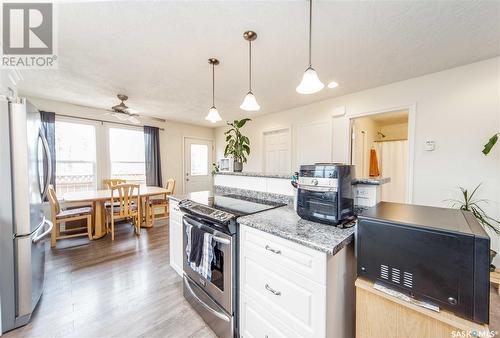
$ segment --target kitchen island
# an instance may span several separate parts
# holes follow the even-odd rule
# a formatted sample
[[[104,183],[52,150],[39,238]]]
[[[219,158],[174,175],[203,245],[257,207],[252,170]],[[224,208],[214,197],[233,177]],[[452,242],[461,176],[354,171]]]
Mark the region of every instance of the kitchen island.
[[[354,227],[339,228],[301,219],[290,204],[283,206],[237,218],[238,226],[237,291],[239,302],[239,336],[334,337],[353,337],[355,324],[355,290]],[[188,199],[204,204],[219,193],[205,192],[170,196],[170,264],[181,276],[183,255],[182,238],[182,219],[183,215],[178,206],[179,200]]]
[[[240,335],[246,336],[325,337],[354,337],[355,315],[355,292],[354,283],[356,272],[354,253],[354,227],[343,229],[301,219],[291,205],[238,218],[240,226],[239,275],[240,319]]]

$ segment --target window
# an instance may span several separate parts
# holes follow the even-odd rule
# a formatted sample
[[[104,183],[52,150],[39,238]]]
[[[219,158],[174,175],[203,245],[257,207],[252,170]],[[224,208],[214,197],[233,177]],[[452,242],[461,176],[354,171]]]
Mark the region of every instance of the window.
[[[59,121],[56,119],[55,126],[56,168],[56,189],[59,195],[69,191],[80,191],[96,189],[96,128],[92,125],[74,122]]]
[[[203,144],[191,144],[191,167],[190,172],[191,170],[191,176],[195,176],[208,175],[208,146]]]
[[[109,141],[110,163],[110,173],[112,178],[121,178],[133,183],[146,184],[145,169],[145,155],[144,134],[142,130],[118,128],[109,128]]]

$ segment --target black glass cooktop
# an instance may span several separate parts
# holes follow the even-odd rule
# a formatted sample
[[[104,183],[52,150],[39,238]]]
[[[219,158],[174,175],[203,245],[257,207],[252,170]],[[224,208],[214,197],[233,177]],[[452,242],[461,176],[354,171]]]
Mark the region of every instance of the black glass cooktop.
[[[224,211],[229,212],[237,216],[241,216],[255,213],[282,206],[286,204],[276,202],[238,195],[230,194],[226,195],[215,195],[214,197],[210,198],[207,205],[212,208]]]

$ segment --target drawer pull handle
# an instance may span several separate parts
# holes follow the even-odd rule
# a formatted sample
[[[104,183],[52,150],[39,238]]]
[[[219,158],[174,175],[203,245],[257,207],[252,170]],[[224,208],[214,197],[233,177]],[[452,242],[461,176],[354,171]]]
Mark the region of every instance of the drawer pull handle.
[[[276,254],[281,254],[281,250],[277,250],[270,247],[271,246],[266,245],[265,248],[267,250],[272,252]]]
[[[273,289],[274,288],[271,288],[267,283],[265,286],[266,290],[270,291],[272,293],[277,296],[280,296],[281,294],[281,292]]]

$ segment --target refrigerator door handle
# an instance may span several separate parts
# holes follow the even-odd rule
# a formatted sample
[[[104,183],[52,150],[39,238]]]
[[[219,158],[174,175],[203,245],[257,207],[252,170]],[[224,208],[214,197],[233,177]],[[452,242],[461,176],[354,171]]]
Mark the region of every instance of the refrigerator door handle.
[[[43,222],[43,223],[48,225],[49,227],[41,234],[33,238],[32,241],[35,244],[42,240],[52,232],[53,227],[53,223],[44,217]]]
[[[48,143],[48,142],[42,129],[40,128],[39,134],[47,157],[47,176],[45,182],[45,187],[43,188],[42,195],[42,201],[45,200],[48,190],[48,188],[52,179],[52,160],[50,150]]]

